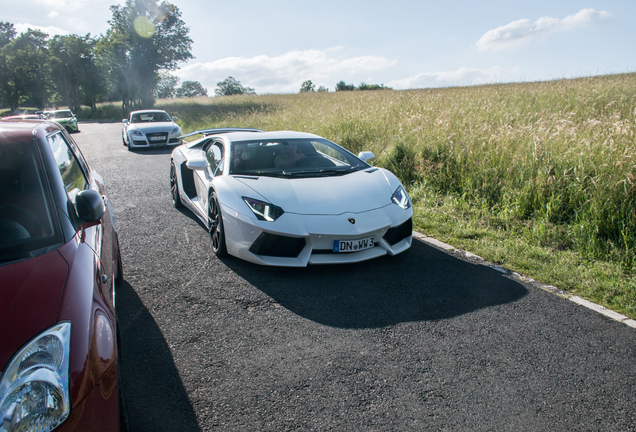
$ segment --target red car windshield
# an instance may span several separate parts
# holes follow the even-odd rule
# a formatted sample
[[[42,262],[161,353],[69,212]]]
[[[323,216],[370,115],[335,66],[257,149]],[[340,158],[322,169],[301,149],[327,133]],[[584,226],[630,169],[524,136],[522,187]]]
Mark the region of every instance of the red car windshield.
[[[8,142],[0,141],[0,263],[33,256],[35,252],[56,244],[59,240],[56,231],[50,196],[46,188],[43,173],[35,146],[33,142]]]

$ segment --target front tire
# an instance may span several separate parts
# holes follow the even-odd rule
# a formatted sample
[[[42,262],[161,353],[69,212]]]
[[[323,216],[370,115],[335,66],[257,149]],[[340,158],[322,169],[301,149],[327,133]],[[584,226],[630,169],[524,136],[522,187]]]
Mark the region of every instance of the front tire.
[[[170,171],[170,182],[171,192],[174,208],[182,208],[183,204],[180,198],[176,169],[174,162],[171,162]]]
[[[218,200],[216,196],[215,192],[211,192],[209,197],[208,206],[208,213],[209,233],[213,251],[217,257],[222,257],[227,256],[227,251],[222,216]]]

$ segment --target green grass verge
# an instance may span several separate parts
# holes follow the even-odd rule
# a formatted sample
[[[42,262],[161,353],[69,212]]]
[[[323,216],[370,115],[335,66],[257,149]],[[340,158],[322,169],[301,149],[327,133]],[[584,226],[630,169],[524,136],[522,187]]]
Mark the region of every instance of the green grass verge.
[[[415,230],[452,245],[456,248],[474,253],[493,263],[537,280],[576,294],[616,311],[620,312],[632,318],[636,318],[636,277],[623,269],[618,263],[607,260],[585,258],[574,250],[561,248],[556,245],[543,247],[533,236],[533,227],[523,221],[511,223],[489,209],[472,205],[458,197],[438,195],[422,185],[410,189],[415,211]]]

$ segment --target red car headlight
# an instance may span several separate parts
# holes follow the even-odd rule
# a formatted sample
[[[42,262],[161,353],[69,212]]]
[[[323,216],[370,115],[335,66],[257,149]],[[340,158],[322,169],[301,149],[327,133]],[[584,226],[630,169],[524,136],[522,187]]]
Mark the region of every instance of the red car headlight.
[[[0,381],[0,432],[6,432],[26,430],[36,432],[50,431],[59,425],[68,417],[70,409],[69,382],[69,363],[71,324],[67,322],[61,322],[36,336],[15,354],[9,362]]]

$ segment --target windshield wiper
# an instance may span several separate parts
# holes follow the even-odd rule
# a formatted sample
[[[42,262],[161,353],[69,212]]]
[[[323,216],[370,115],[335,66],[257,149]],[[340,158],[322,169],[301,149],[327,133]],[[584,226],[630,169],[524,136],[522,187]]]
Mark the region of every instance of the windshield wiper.
[[[237,171],[235,172],[231,172],[230,175],[235,176],[259,177],[263,176],[270,177],[280,177],[283,175],[279,172],[275,172],[257,171]]]
[[[339,168],[335,169],[331,168],[326,168],[315,170],[309,170],[287,171],[282,171],[282,175],[292,177],[290,176],[298,177],[333,176],[345,175],[355,170],[360,170],[356,167],[347,167],[345,168]]]

